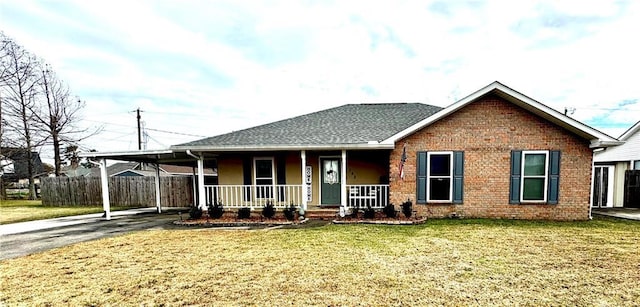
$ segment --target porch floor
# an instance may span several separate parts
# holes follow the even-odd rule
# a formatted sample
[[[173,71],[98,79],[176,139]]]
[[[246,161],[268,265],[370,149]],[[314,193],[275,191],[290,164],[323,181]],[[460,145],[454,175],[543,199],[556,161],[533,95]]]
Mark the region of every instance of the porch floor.
[[[625,219],[634,220],[640,221],[640,208],[594,208],[592,210],[592,214],[597,215],[606,216]]]

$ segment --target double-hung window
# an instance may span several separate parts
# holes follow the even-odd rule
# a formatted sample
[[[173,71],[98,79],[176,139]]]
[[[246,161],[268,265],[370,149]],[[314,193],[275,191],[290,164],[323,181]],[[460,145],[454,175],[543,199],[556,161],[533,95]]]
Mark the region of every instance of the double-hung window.
[[[557,204],[559,197],[560,161],[560,151],[553,150],[551,151],[531,150],[527,151],[515,150],[511,152],[511,172],[509,202],[513,204],[528,203],[537,203]]]
[[[256,187],[257,191],[256,192],[257,198],[273,198],[274,174],[274,162],[273,158],[254,158],[254,180]]]
[[[421,152],[417,152],[417,174],[416,178],[417,190],[416,194],[417,203],[448,203],[461,204],[463,200],[464,153],[461,151],[425,151]]]
[[[427,155],[428,162],[427,179],[427,200],[431,202],[451,202],[452,196],[452,184],[453,182],[452,177],[453,173],[452,158],[452,152],[428,152]]]
[[[531,201],[542,202],[546,202],[547,196],[548,164],[548,151],[523,151],[522,155],[523,157],[522,170],[521,191],[520,200],[523,202]]]

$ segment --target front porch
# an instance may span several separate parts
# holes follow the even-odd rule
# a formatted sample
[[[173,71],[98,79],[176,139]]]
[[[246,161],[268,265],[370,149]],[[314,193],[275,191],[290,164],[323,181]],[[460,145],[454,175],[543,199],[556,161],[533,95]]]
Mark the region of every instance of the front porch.
[[[244,208],[259,209],[270,203],[276,208],[285,208],[293,205],[298,208],[302,207],[306,210],[326,208],[335,208],[339,206],[335,205],[326,205],[310,204],[310,200],[309,196],[305,191],[308,185],[283,185],[204,185],[205,196],[204,199],[206,205],[211,205],[216,203],[221,204],[226,208]],[[389,184],[348,184],[343,186],[347,197],[343,206],[349,208],[365,208],[370,207],[376,209],[381,209],[388,205],[389,201]]]

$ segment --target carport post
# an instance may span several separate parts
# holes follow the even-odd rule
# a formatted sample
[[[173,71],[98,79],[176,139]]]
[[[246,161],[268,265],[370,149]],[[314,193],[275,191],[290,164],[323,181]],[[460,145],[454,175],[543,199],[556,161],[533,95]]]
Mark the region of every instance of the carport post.
[[[157,209],[157,213],[162,213],[160,197],[161,197],[160,192],[160,168],[158,163],[156,163],[155,166],[156,174],[155,187],[156,205]]]
[[[103,209],[105,214],[104,216],[106,220],[110,220],[111,218],[110,210],[109,191],[106,160],[104,158],[100,160],[101,187],[102,191]]]
[[[203,210],[207,207],[205,203],[206,201],[204,181],[204,159],[201,154],[199,157],[197,161],[198,173],[198,202],[199,208]]]

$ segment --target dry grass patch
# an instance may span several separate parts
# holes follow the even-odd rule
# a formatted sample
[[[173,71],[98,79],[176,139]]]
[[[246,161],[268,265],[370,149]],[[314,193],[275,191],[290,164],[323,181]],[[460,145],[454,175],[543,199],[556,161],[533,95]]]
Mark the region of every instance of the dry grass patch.
[[[522,221],[452,220],[431,221],[419,226],[332,225],[318,228],[244,231],[198,230],[155,230],[80,244],[26,257],[0,262],[1,280],[0,304],[109,305],[294,305],[542,305],[635,305],[640,294],[640,223],[600,219],[592,222],[570,223],[526,222]]]
[[[20,222],[53,218],[94,213],[102,213],[103,209],[102,206],[93,206],[89,207],[75,206],[71,207],[51,206],[43,206],[41,200],[2,200],[0,203],[0,224],[4,224]],[[113,211],[128,209],[131,207],[123,207],[115,206],[110,209]]]

